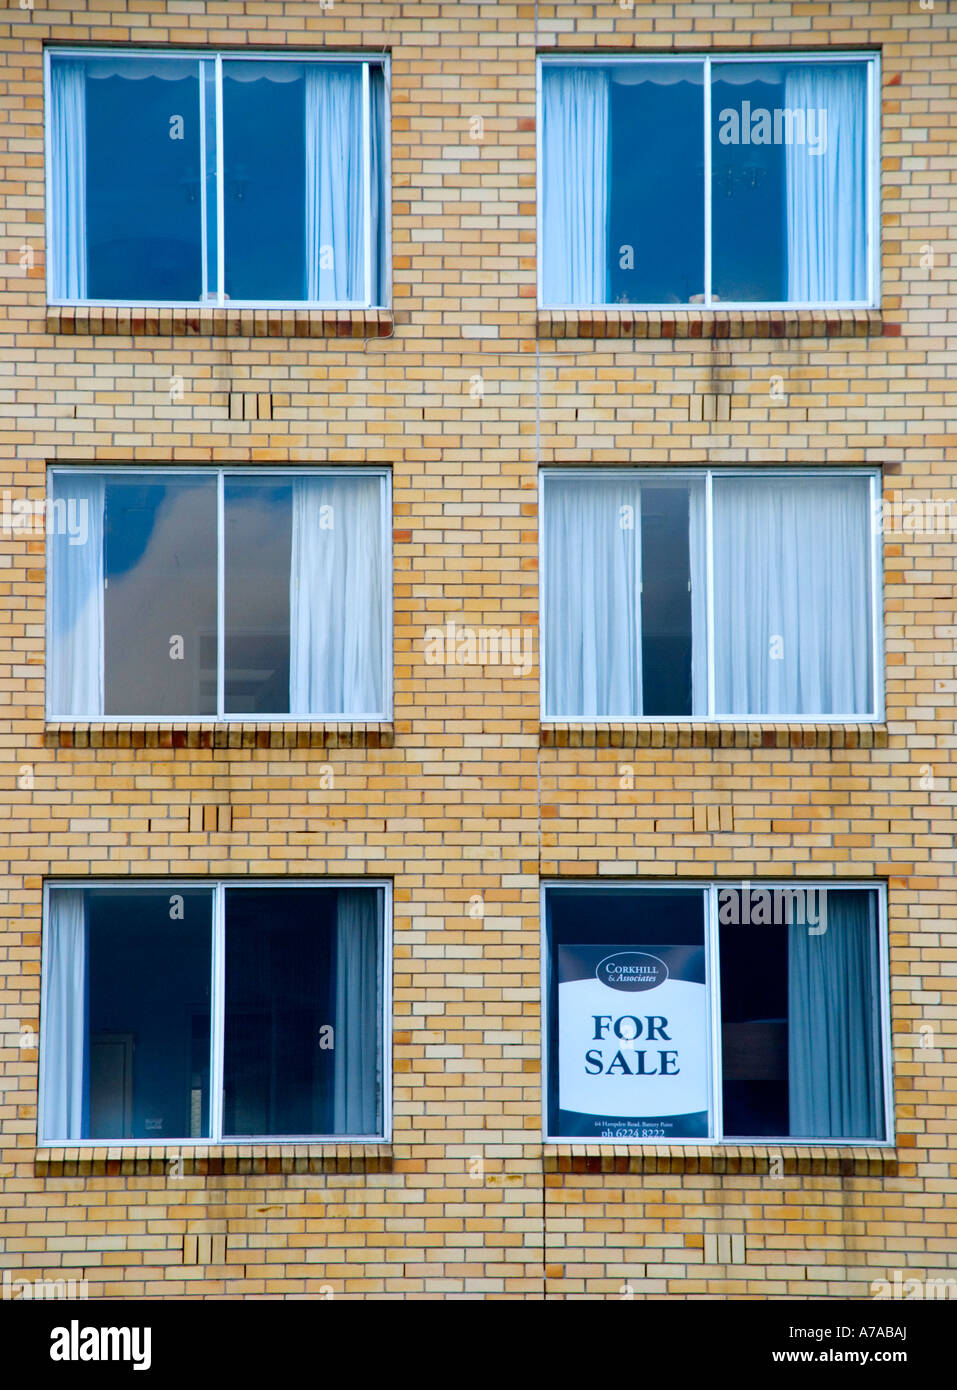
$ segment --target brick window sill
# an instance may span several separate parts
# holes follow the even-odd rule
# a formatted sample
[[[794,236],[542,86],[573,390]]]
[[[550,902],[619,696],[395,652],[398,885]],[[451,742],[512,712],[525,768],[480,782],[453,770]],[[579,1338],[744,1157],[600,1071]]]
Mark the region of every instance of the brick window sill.
[[[156,1146],[133,1144],[94,1146],[79,1148],[61,1147],[39,1148],[36,1152],[35,1171],[38,1176],[67,1177],[93,1175],[112,1176],[168,1176],[171,1181],[178,1177],[242,1174],[317,1174],[391,1172],[393,1167],[393,1150],[390,1144],[357,1142],[320,1144],[256,1144],[177,1146]]]
[[[834,1147],[808,1146],[776,1147],[757,1145],[683,1146],[563,1144],[544,1145],[544,1170],[546,1174],[690,1173],[724,1175],[768,1175],[774,1161],[774,1172],[781,1175],[891,1177],[902,1175],[899,1152],[895,1149],[874,1147]]]
[[[51,722],[44,726],[44,745],[50,748],[89,748],[120,749],[133,748],[184,749],[227,748],[247,749],[312,748],[385,748],[394,746],[394,726],[390,723],[365,722],[319,723],[172,722],[168,723],[148,722],[97,723]]]
[[[637,723],[610,722],[604,724],[550,722],[540,725],[540,746],[554,748],[747,748],[753,749],[887,748],[887,725],[873,723],[850,724],[726,723],[655,722]]]
[[[544,339],[582,338],[677,339],[770,339],[891,336],[901,336],[900,322],[885,322],[882,311],[874,309],[835,310],[768,310],[751,312],[739,310],[701,310],[694,307],[664,311],[649,311],[620,308],[585,308],[577,310],[557,310],[539,309],[537,313],[537,336]]]
[[[389,309],[336,310],[234,309],[215,307],[178,308],[130,308],[47,306],[46,325],[48,333],[77,336],[159,336],[268,338],[287,339],[331,338],[365,339],[392,336],[395,316]]]

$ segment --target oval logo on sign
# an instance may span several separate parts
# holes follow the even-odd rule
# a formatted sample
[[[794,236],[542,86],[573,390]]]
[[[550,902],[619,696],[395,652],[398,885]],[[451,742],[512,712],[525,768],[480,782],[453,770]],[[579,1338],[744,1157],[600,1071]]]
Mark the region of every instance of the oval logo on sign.
[[[666,964],[658,958],[648,954],[637,952],[619,952],[604,958],[596,967],[596,977],[601,983],[614,989],[626,992],[638,992],[656,988],[667,980],[669,972]]]

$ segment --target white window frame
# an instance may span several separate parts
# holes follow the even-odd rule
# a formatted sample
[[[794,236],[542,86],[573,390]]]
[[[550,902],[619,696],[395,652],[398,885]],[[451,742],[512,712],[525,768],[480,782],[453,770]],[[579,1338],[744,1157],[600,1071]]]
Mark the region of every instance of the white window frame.
[[[540,916],[542,1093],[542,1141],[555,1145],[621,1146],[647,1148],[754,1146],[777,1149],[798,1148],[893,1148],[895,1144],[894,1085],[890,998],[890,980],[886,883],[871,880],[769,879],[682,880],[570,879],[551,878],[541,881]],[[718,901],[721,889],[770,889],[826,890],[829,894],[852,889],[873,891],[877,893],[879,1008],[885,1139],[811,1139],[804,1137],[724,1137],[723,1130],[721,1055],[721,1012]],[[708,998],[708,1052],[706,1066],[709,1083],[709,1115],[710,1137],[630,1140],[549,1134],[549,1081],[552,1062],[549,1046],[551,997],[550,980],[553,963],[549,955],[546,900],[549,889],[586,888],[595,894],[610,889],[701,892],[704,900],[704,944]]]
[[[547,681],[546,676],[547,644],[543,639],[540,644],[540,719],[543,724],[583,723],[587,725],[661,723],[788,725],[854,724],[881,723],[885,716],[884,610],[882,537],[874,524],[881,499],[880,470],[871,467],[750,468],[727,467],[669,468],[627,466],[620,468],[574,468],[548,467],[539,469],[540,634],[544,634],[549,620],[547,609],[547,547],[542,540],[546,524],[545,485],[549,477],[588,479],[632,478],[639,483],[704,481],[706,490],[706,556],[708,659],[708,713],[674,716],[621,714],[607,715],[553,715],[546,708]],[[872,713],[862,714],[839,712],[823,715],[716,714],[715,709],[715,660],[712,486],[715,478],[742,477],[758,480],[787,477],[817,478],[822,477],[847,478],[853,476],[869,478],[869,518],[871,533],[870,573],[872,605],[871,622],[873,665],[870,683]]]
[[[151,467],[112,463],[99,466],[49,465],[47,472],[47,498],[52,497],[52,478],[84,475],[102,477],[157,477],[166,480],[202,476],[217,479],[217,710],[216,714],[63,714],[50,711],[48,681],[45,702],[47,722],[106,724],[119,723],[175,725],[229,723],[341,724],[358,722],[389,722],[393,717],[393,612],[392,507],[391,470],[384,466],[340,467],[309,466],[260,468],[254,465],[175,465]],[[293,714],[227,713],[225,707],[225,479],[231,476],[268,483],[323,476],[336,478],[377,476],[380,480],[380,542],[382,549],[383,597],[382,636],[383,686],[386,697],[385,709],[375,712]],[[49,669],[53,638],[53,583],[54,549],[47,539],[46,623],[45,628],[46,653],[45,672]]]
[[[551,53],[538,56],[536,80],[537,252],[537,308],[547,311],[572,312],[602,309],[650,311],[713,312],[784,310],[799,311],[880,308],[881,290],[879,198],[881,170],[880,127],[880,54],[875,51],[838,52],[809,50],[797,52],[703,53],[699,51],[665,55],[635,53],[628,56]],[[543,300],[543,112],[542,75],[544,66],[624,66],[629,64],[674,63],[687,64],[703,64],[704,152],[704,299],[697,303],[649,302],[589,304],[554,304]],[[712,293],[711,85],[711,62],[765,64],[862,62],[867,64],[865,190],[865,255],[867,270],[867,297],[862,300],[834,301],[714,301]]]
[[[392,963],[393,909],[392,880],[383,878],[303,879],[194,879],[172,878],[146,879],[85,879],[46,880],[43,887],[43,904],[39,1090],[37,1148],[107,1148],[114,1149],[234,1147],[251,1143],[273,1145],[313,1145],[389,1143],[392,1135]],[[43,1106],[45,1068],[49,1062],[46,1032],[47,963],[49,959],[50,891],[65,889],[92,890],[103,888],[127,889],[131,892],[147,889],[174,890],[181,885],[212,890],[210,1028],[209,1137],[164,1138],[155,1142],[143,1139],[64,1139],[45,1136]],[[362,888],[382,890],[381,944],[382,1016],[381,1022],[382,1132],[376,1136],[312,1135],[289,1136],[256,1135],[222,1136],[225,1027],[225,890],[253,889],[282,891],[305,888]]]
[[[47,241],[47,303],[53,307],[183,308],[195,309],[224,308],[232,310],[272,309],[291,310],[357,310],[390,306],[392,286],[391,265],[392,226],[391,205],[391,56],[387,53],[368,53],[300,51],[244,51],[134,46],[108,49],[47,46],[44,50],[45,233]],[[51,58],[87,58],[134,59],[140,56],[175,58],[197,62],[199,81],[201,232],[204,297],[196,300],[62,298],[55,294],[53,282],[54,256],[50,254],[51,237],[52,177],[50,125]],[[291,62],[301,64],[334,63],[361,63],[363,67],[363,137],[365,248],[364,278],[365,296],[359,301],[243,300],[225,297],[224,178],[216,179],[217,215],[217,260],[214,292],[209,286],[207,206],[206,186],[205,93],[206,64],[212,67],[215,87],[217,170],[224,168],[222,61]],[[382,133],[385,236],[385,264],[380,269],[383,304],[376,304],[372,297],[371,155],[370,67],[382,67],[384,84],[384,128]]]

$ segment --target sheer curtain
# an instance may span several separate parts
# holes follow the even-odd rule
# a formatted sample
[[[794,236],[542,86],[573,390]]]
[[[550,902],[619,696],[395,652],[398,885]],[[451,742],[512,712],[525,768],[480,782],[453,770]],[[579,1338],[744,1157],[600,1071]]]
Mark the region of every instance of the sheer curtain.
[[[549,477],[545,484],[544,549],[546,587],[544,597],[546,711],[549,718],[634,717],[642,712],[642,679],[640,620],[641,537],[640,488],[631,480]]]
[[[879,968],[876,894],[867,891],[835,890],[827,893],[826,931],[812,934],[802,922],[788,926],[789,1133],[794,1138],[879,1139],[884,1137],[879,1006]]]
[[[872,659],[868,481],[862,478],[737,478],[715,479],[713,487],[716,713],[720,715],[849,716],[872,713],[871,677]]]
[[[75,518],[74,536],[59,517],[50,541],[51,597],[48,654],[48,707],[52,716],[96,717],[104,711],[104,537],[105,483],[103,478],[78,475],[55,486],[54,499],[65,503],[67,519]]]
[[[371,716],[384,713],[386,703],[383,666],[384,580],[382,568],[381,477],[319,477],[297,479],[293,484],[290,592],[290,713],[298,716],[327,715]]]
[[[318,64],[307,66],[305,80],[305,203],[306,299],[315,302],[364,302],[365,223],[363,189],[362,86],[362,63],[340,65]]]
[[[825,112],[826,142],[821,139],[821,153],[813,153],[809,144],[792,143],[786,147],[786,191],[788,242],[788,299],[792,302],[843,302],[867,298],[865,165],[867,108],[865,64],[845,65],[788,66],[785,87],[786,108],[807,113]]]
[[[542,239],[543,257],[542,280],[543,303],[569,305],[605,303],[607,295],[607,246],[609,207],[608,166],[609,84],[607,70],[597,66],[545,66],[542,81],[543,100]]]
[[[77,61],[62,60],[50,63],[50,88],[49,145],[47,152],[50,169],[50,253],[52,257],[52,284],[55,297],[63,299],[84,299],[87,293],[86,198],[86,127],[85,64]]]
[[[87,1137],[89,1125],[89,1086],[87,1036],[88,1026],[88,928],[85,894],[80,890],[52,889],[49,894],[49,916],[46,935],[42,1001],[43,1046],[41,1106],[44,1141],[73,1140]]]
[[[378,947],[380,890],[342,889],[337,894],[336,960],[336,986],[334,1130],[336,1134],[375,1135],[381,1130],[380,1109],[381,1085],[380,953]]]
[[[704,484],[694,483],[689,487],[689,544],[692,644],[692,713],[695,718],[708,715],[708,670],[706,496]]]

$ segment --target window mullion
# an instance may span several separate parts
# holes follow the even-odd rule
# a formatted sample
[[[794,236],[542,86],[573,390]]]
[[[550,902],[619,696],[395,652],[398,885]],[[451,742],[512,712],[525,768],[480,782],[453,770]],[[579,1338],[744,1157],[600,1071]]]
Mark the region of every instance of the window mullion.
[[[225,887],[220,883],[213,887],[213,937],[210,1024],[210,1072],[209,1135],[211,1142],[221,1142],[223,1127],[224,1037],[225,1015]]]
[[[712,219],[712,157],[710,133],[711,129],[711,58],[705,56],[703,78],[704,155],[704,304],[709,307],[712,303],[712,264],[711,241]]]
[[[723,1142],[722,1046],[721,1023],[720,946],[718,927],[718,885],[712,882],[706,890],[706,934],[708,965],[709,1005],[711,1029],[711,1124],[712,1138],[717,1142]]]

